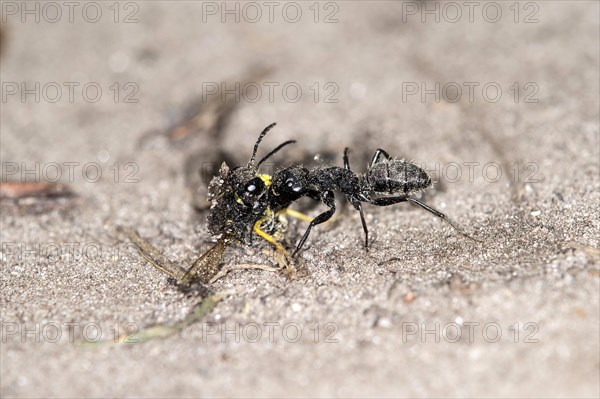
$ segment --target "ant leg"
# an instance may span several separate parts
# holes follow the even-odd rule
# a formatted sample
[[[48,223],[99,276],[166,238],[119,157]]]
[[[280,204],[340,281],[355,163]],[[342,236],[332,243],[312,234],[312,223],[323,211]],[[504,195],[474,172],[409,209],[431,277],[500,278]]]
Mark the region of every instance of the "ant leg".
[[[322,197],[320,192],[316,190],[310,189],[309,189],[306,195],[310,198],[317,201],[322,201]]]
[[[334,195],[332,191],[325,191],[321,196],[322,202],[330,208],[316,217],[311,221],[307,229],[296,248],[292,254],[292,258],[295,256],[304,244],[308,237],[312,228],[314,226],[325,222],[331,218],[335,212],[336,208]]]
[[[309,223],[313,220],[313,218],[301,212],[292,209],[286,208],[283,210],[278,212],[277,215],[278,216],[282,214],[287,215],[293,218],[304,221],[304,222]]]
[[[362,205],[361,201],[351,200],[351,202],[355,209],[359,211],[362,225],[365,236],[365,248],[368,252],[369,235],[367,226],[363,211]]]
[[[273,245],[278,251],[284,255],[287,260],[290,256],[281,243],[280,243],[271,235],[267,233],[259,228],[266,219],[261,219],[256,222],[253,227],[253,231],[261,237]]]
[[[355,209],[359,211],[362,225],[365,236],[365,248],[368,252],[368,246],[369,238],[368,229],[366,223],[362,206],[362,204],[359,200],[348,198],[348,201],[353,205]],[[351,170],[349,162],[349,158],[348,153],[349,149],[347,146],[344,150],[343,163],[344,161],[344,169]]]
[[[391,157],[385,150],[381,149],[377,149],[375,152],[370,164],[370,167],[372,167],[380,161],[380,157],[383,155],[387,160],[391,159]]]
[[[285,208],[277,213],[278,215],[283,214],[299,220],[301,220],[309,224],[314,218],[301,212],[289,208]],[[307,192],[306,196],[316,201],[322,202],[322,197],[320,192],[311,189]],[[334,218],[332,218],[324,223],[329,223],[334,222]]]
[[[472,237],[466,233],[444,214],[424,203],[419,200],[412,198],[407,198],[410,202],[415,204],[445,221],[449,224],[462,235],[468,238],[478,242],[483,242],[479,240]]]
[[[460,228],[450,219],[446,215],[439,211],[424,203],[419,200],[412,198],[404,196],[398,196],[396,197],[384,197],[371,200],[370,203],[374,205],[381,206],[385,206],[392,205],[398,203],[407,201],[417,205],[423,209],[429,212],[448,223],[450,225],[463,236],[478,242],[482,242],[481,241],[472,237],[466,233]]]
[[[348,153],[349,149],[347,146],[344,150],[343,160],[344,166],[345,169],[350,170],[349,159]]]
[[[255,223],[253,230],[254,232],[274,246],[276,250],[271,256],[278,264],[281,269],[285,269],[290,267],[290,261],[291,259],[287,251],[280,242],[278,242],[276,238],[260,229],[260,227],[264,220],[260,220]]]

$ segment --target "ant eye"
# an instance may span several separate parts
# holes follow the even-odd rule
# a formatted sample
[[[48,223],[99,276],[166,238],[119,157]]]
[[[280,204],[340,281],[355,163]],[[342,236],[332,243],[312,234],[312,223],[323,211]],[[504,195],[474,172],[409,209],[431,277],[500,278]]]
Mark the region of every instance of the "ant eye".
[[[248,193],[254,193],[257,191],[261,192],[264,188],[264,182],[259,178],[254,178],[247,183],[245,187],[245,191]]]
[[[303,189],[303,184],[295,177],[289,177],[285,182],[286,187],[292,192],[295,193],[300,193]]]
[[[242,204],[246,206],[251,206],[255,208],[261,204],[257,202],[262,197],[266,190],[266,186],[264,182],[260,177],[256,177],[240,185],[236,193],[238,203]]]
[[[250,180],[244,185],[242,190],[238,192],[238,196],[243,197],[244,202],[250,202],[254,201],[256,196],[260,196],[264,192],[265,188],[265,184],[261,179],[257,177]]]

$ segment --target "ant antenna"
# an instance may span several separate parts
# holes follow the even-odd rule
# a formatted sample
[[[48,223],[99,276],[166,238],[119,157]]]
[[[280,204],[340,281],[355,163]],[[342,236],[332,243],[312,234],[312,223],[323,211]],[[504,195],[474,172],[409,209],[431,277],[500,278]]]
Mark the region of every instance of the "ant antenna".
[[[277,123],[273,123],[269,125],[268,125],[260,134],[253,151],[252,156],[248,164],[248,166],[252,166],[253,165],[255,161],[258,148],[260,144],[270,129],[271,130],[276,124]]]
[[[296,140],[288,140],[278,146],[265,156],[257,163],[256,168],[258,169],[262,163],[272,156],[280,150],[287,145],[291,144],[296,143]]]

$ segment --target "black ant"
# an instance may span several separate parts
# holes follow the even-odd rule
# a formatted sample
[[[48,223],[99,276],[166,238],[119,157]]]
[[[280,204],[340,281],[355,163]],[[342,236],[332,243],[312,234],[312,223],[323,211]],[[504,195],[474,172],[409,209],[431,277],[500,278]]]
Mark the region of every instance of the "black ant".
[[[432,182],[428,174],[415,164],[393,158],[385,151],[381,149],[377,149],[366,172],[362,175],[351,171],[348,154],[349,149],[345,147],[343,160],[344,164],[343,168],[337,166],[321,167],[311,171],[301,167],[295,167],[297,172],[292,177],[288,177],[288,181],[295,181],[295,186],[310,187],[318,192],[322,201],[330,208],[312,220],[292,255],[293,258],[302,247],[307,239],[313,227],[330,219],[335,212],[334,190],[341,191],[354,208],[359,211],[362,225],[365,236],[365,247],[368,251],[369,240],[367,227],[362,205],[363,202],[378,206],[387,206],[407,201],[415,204],[447,222],[463,236],[473,239],[456,225],[444,214],[415,198],[411,196],[429,187]],[[392,195],[372,198],[372,194],[379,195],[384,194]]]
[[[189,283],[198,278],[206,284],[218,272],[222,255],[226,247],[234,240],[250,244],[254,232],[271,243],[290,262],[304,245],[313,227],[329,220],[336,211],[334,191],[340,191],[359,213],[365,237],[365,248],[368,249],[369,239],[362,203],[367,203],[378,206],[386,206],[408,201],[419,206],[447,222],[465,237],[472,238],[462,231],[445,215],[411,196],[430,186],[432,181],[425,171],[412,163],[392,158],[385,150],[377,149],[366,172],[362,174],[351,171],[347,147],[344,151],[343,166],[323,166],[310,170],[301,165],[288,166],[270,175],[260,173],[260,167],[268,159],[284,147],[296,141],[290,140],[284,142],[256,162],[257,151],[266,134],[275,126],[275,122],[263,130],[256,141],[252,155],[247,165],[231,169],[223,162],[218,175],[212,179],[208,189],[211,206],[207,221],[209,233],[218,238],[217,243],[200,257],[188,271],[169,263],[165,265],[165,258],[152,252],[153,248],[145,245],[141,239],[129,231],[130,236],[146,256],[155,266],[180,282]],[[308,221],[309,225],[291,256],[276,237],[281,229],[279,218],[283,213]],[[313,219],[298,212],[288,209],[289,205],[305,196],[321,202],[329,208]]]

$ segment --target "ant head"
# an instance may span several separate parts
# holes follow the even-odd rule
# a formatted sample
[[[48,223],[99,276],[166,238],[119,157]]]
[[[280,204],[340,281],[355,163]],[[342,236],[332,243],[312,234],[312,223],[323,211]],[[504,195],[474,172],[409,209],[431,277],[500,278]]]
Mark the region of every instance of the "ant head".
[[[244,167],[239,167],[232,170],[229,177],[236,201],[238,203],[246,207],[257,208],[263,205],[264,201],[265,195],[271,185],[271,176],[266,174],[259,174],[258,171],[261,165],[268,159],[282,148],[287,145],[295,142],[295,140],[289,140],[281,144],[274,149],[256,163],[256,158],[259,146],[266,135],[277,123],[272,123],[265,128],[260,134],[255,144],[251,158],[248,164]]]
[[[271,176],[258,173],[260,166],[268,159],[282,148],[287,145],[295,142],[295,140],[289,140],[281,144],[274,149],[256,163],[256,158],[259,147],[266,134],[277,124],[273,122],[261,132],[254,146],[253,152],[250,160],[246,166],[241,166],[231,169],[225,164],[222,165],[219,176],[215,177],[209,186],[209,199],[227,197],[235,199],[236,203],[246,208],[256,209],[262,207],[267,203],[266,194],[271,184]]]
[[[234,187],[234,194],[236,202],[248,208],[256,209],[264,205],[262,199],[267,197],[265,195],[270,185],[270,177],[264,176],[257,176],[245,181],[238,182]]]
[[[305,195],[308,190],[309,183],[308,178],[309,171],[305,168],[301,166],[291,166],[279,172],[274,178],[273,184],[277,189],[273,191],[278,195],[287,198],[293,198],[295,199]]]

